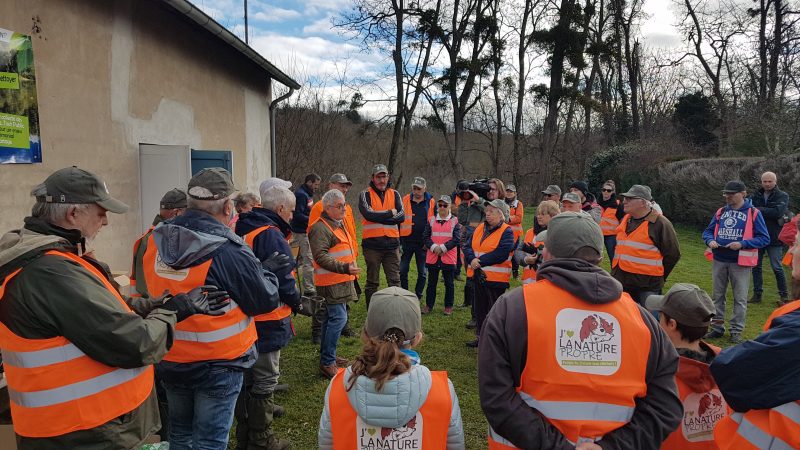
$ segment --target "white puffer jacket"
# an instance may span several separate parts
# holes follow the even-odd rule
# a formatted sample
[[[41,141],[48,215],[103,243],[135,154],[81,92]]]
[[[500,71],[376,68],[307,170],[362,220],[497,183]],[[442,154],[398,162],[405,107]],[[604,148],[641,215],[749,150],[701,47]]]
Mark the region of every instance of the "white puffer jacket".
[[[350,403],[364,422],[377,427],[398,428],[409,422],[416,414],[426,400],[432,384],[431,371],[424,366],[414,364],[409,371],[386,382],[380,392],[376,391],[374,381],[364,376],[359,376],[353,388],[347,392]],[[452,412],[448,433],[446,450],[461,450],[465,448],[462,422],[458,399],[451,382],[448,378],[448,384],[452,401]],[[318,440],[320,450],[333,450],[333,440],[329,404],[330,384],[325,392],[325,402],[319,425]],[[348,367],[345,373],[344,381],[347,386],[353,373]]]

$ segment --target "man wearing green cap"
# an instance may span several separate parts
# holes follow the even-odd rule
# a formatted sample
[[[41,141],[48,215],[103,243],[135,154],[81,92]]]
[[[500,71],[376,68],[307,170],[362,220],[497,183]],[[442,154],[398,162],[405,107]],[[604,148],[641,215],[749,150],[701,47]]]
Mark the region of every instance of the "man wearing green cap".
[[[481,405],[490,425],[489,439],[510,448],[575,448],[579,450],[595,450],[603,448],[628,448],[657,449],[681,420],[682,407],[676,392],[674,377],[678,364],[678,356],[652,315],[623,292],[621,284],[598,266],[602,258],[604,242],[600,227],[589,215],[564,211],[549,222],[541,266],[537,272],[537,281],[500,296],[487,316],[481,336],[478,360],[478,376]]]
[[[96,175],[76,167],[69,167],[55,172],[31,191],[36,201],[22,229],[9,232],[0,238],[0,340],[8,383],[13,422],[20,449],[92,448],[115,449],[137,448],[145,438],[160,427],[153,378],[153,364],[159,361],[172,346],[176,323],[200,313],[222,314],[209,309],[224,306],[224,297],[206,287],[172,297],[161,297],[146,311],[133,312],[117,291],[106,265],[94,259],[91,244],[103,226],[108,224],[107,212],[122,214],[129,207],[111,196],[105,183]]]

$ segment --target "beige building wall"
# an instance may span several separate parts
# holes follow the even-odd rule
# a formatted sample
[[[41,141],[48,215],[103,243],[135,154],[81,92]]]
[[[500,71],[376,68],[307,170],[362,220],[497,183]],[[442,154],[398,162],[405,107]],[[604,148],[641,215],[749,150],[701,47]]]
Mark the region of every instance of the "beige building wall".
[[[271,100],[271,88],[268,74],[248,59],[165,5],[153,0],[6,0],[0,3],[0,27],[32,35],[39,104],[43,164],[0,166],[4,195],[0,196],[0,231],[19,228],[31,205],[30,189],[54,170],[73,165],[95,172],[105,179],[112,194],[131,206],[131,211],[121,216],[110,214],[108,227],[102,230],[95,245],[97,255],[115,270],[128,270],[131,248],[140,228],[139,144],[186,145],[199,150],[232,150],[233,174],[237,187],[257,192],[258,183],[270,173],[268,106]]]

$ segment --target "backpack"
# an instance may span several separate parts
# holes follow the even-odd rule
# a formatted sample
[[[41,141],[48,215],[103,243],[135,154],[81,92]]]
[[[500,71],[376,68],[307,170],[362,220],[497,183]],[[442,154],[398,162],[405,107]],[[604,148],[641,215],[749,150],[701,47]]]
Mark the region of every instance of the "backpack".
[[[780,232],[778,238],[781,242],[788,246],[792,246],[795,242],[798,229],[797,228],[797,221],[800,216],[794,216],[783,224]],[[780,225],[780,219],[779,222]]]

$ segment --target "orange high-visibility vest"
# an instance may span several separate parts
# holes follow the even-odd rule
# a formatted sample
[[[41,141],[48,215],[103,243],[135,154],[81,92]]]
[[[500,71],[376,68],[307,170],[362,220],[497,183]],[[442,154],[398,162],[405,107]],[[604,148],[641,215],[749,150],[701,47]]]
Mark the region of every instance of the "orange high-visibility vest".
[[[292,312],[289,306],[279,302],[279,306],[270,312],[258,315],[252,318],[257,322],[281,320],[289,316]],[[262,232],[272,228],[278,228],[270,225],[257,228],[246,234],[243,238],[247,245],[252,249],[254,248],[254,242],[256,237]],[[291,276],[296,277],[294,269]]]
[[[536,281],[536,271],[523,262],[524,266],[522,276],[522,283],[523,285],[532,283]],[[523,240],[524,244],[533,245],[535,237],[534,229],[532,226],[526,233]]]
[[[511,227],[514,234],[514,238],[515,242],[523,234],[523,229],[522,222],[524,218],[524,206],[522,202],[516,199],[517,206],[513,207],[509,204],[510,210],[510,217],[509,224]]]
[[[244,313],[232,298],[223,316],[213,316],[197,314],[177,323],[173,346],[162,360],[178,363],[188,363],[212,360],[231,360],[237,358],[246,352],[258,338],[252,318]],[[163,263],[152,235],[148,239],[147,248],[143,259],[145,278],[150,292],[159,294],[166,291],[173,295],[183,292],[187,292],[205,283],[213,258],[199,265],[182,269],[174,269]]]
[[[618,209],[619,205],[617,202],[617,207],[607,207],[602,209],[601,220],[600,225],[602,232],[604,236],[612,236],[617,234],[617,229],[620,223],[616,216]]]
[[[800,300],[795,300],[780,307],[774,310],[768,318],[763,328],[763,332],[769,330],[771,326],[774,319],[785,314],[787,314],[800,308]]]
[[[129,277],[130,281],[130,286],[136,291],[131,293],[131,296],[135,296],[140,297],[148,294],[146,283],[142,271],[142,260],[144,252],[144,248],[141,245],[143,241],[147,243],[147,238],[155,227],[156,226],[150,226],[148,230],[138,239],[135,242],[133,246],[133,256],[131,272]]]
[[[341,228],[334,229],[323,219],[319,220],[332,232],[339,242],[328,249],[328,255],[334,258],[339,262],[348,264],[355,261],[355,241],[350,236],[345,229]],[[314,275],[314,284],[317,286],[329,286],[355,280],[355,276],[350,274],[344,274],[332,272],[322,267],[314,259],[313,263]]]
[[[649,222],[645,219],[629,236],[625,230],[630,219],[630,215],[626,215],[617,229],[617,240],[615,256],[612,262],[612,267],[618,267],[625,272],[653,276],[664,276],[663,257],[660,251],[649,237]]]
[[[431,239],[434,244],[439,244],[443,245],[455,237],[453,235],[457,222],[457,218],[451,215],[450,219],[440,223],[438,217],[429,219],[429,224],[431,228]],[[457,264],[457,247],[454,247],[441,256],[433,253],[430,249],[427,249],[426,256],[426,264],[435,265],[440,257],[442,264],[453,265]]]
[[[502,236],[505,230],[509,228],[509,224],[503,223],[487,237],[483,240],[485,222],[479,225],[473,233],[471,244],[476,258],[493,251],[498,247]],[[481,267],[486,275],[486,280],[493,282],[509,283],[511,277],[512,265],[511,258],[513,253],[513,249],[507,259],[498,264],[489,266]],[[467,276],[472,277],[474,273],[473,269],[467,265]]]
[[[362,239],[383,237],[396,238],[400,237],[398,225],[389,225],[377,223],[362,219]],[[396,209],[395,200],[395,191],[391,188],[387,188],[384,192],[384,197],[382,202],[376,191],[370,186],[368,190],[370,197],[370,204],[373,210],[377,212],[386,211]]]
[[[637,399],[646,395],[647,385],[645,380],[651,336],[638,307],[627,293],[623,293],[618,301],[602,304],[590,304],[558,287],[548,280],[541,280],[523,287],[528,330],[526,362],[517,391],[525,402],[540,413],[572,443],[599,440],[606,434],[627,424],[633,416]],[[489,449],[516,448],[490,428]]]
[[[0,322],[0,343],[8,386],[14,431],[21,436],[40,438],[58,436],[76,431],[94,428],[138,408],[152,393],[154,379],[152,365],[128,369],[112,367],[94,360],[63,336],[41,339],[27,339],[15,334]],[[117,300],[125,311],[134,314],[116,290],[100,271],[82,258],[72,254],[49,250],[45,255],[63,258],[77,263],[101,283]],[[5,279],[0,289],[0,301],[2,301],[6,286],[22,269],[18,269]]]
[[[358,242],[356,231],[355,219],[354,216],[353,211],[350,205],[346,203],[345,206],[345,216],[343,220],[343,223],[349,235],[350,235],[354,242]],[[309,224],[307,230],[308,233],[315,222],[319,220],[324,209],[322,202],[316,202],[312,208],[309,217]],[[358,250],[356,246],[355,255],[358,256]]]
[[[329,397],[329,407],[334,450],[379,449],[395,449],[400,448],[434,450],[445,450],[447,446],[447,437],[452,411],[452,402],[446,371],[431,371],[432,385],[425,401],[414,418],[402,427],[390,428],[371,426],[359,417],[349,401],[344,380],[345,369],[340,369],[331,382]]]
[[[717,423],[729,414],[730,410],[724,398],[710,373],[708,364],[681,356],[679,362],[678,372],[675,377],[679,397],[683,405],[684,413],[680,424],[676,430],[672,432],[662,444],[661,450],[717,450],[718,446],[714,439],[714,429]],[[683,380],[686,379],[696,379],[699,386],[703,380],[704,389],[698,391]],[[711,346],[715,353],[719,353],[719,348]]]
[[[399,235],[402,237],[410,236],[412,231],[413,223],[413,211],[411,205],[411,195],[408,194],[403,197],[403,206],[405,214],[404,221],[400,226]],[[427,210],[427,220],[429,221],[434,215],[434,211],[436,206],[433,198],[430,198]]]
[[[734,412],[717,424],[714,435],[720,450],[771,450],[796,449],[800,448],[800,401],[794,401],[769,409],[750,410],[745,413]]]
[[[781,262],[783,263],[781,264],[789,267],[792,267],[793,255],[794,250],[795,252],[795,247],[793,244],[793,246],[789,248],[789,249],[783,257]]]
[[[755,267],[758,263],[758,249],[749,249],[741,248],[738,252],[738,257],[737,264],[746,267]],[[754,206],[748,209],[747,219],[742,239],[744,240],[748,240],[753,238],[754,221],[760,212]],[[722,214],[723,208],[720,208],[716,214],[717,222],[714,233],[715,239],[718,234],[719,228],[719,220]],[[713,259],[713,253],[710,248],[706,248],[704,254],[707,260],[712,261]]]

